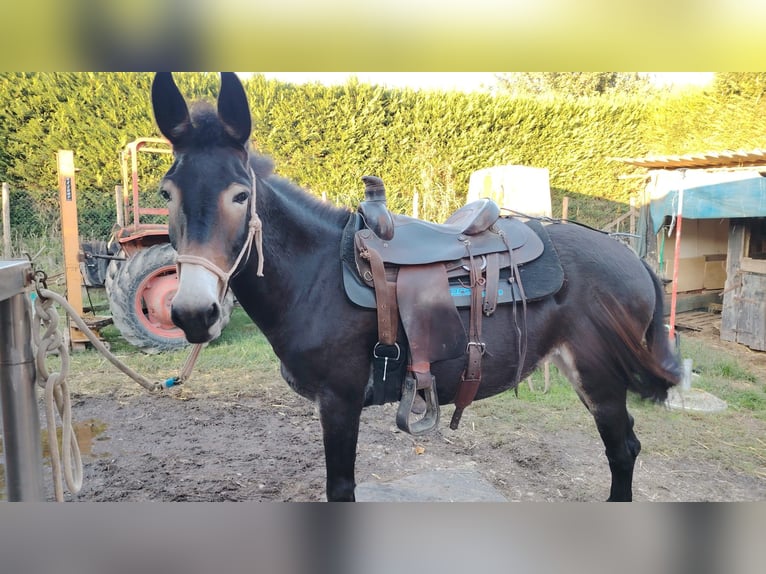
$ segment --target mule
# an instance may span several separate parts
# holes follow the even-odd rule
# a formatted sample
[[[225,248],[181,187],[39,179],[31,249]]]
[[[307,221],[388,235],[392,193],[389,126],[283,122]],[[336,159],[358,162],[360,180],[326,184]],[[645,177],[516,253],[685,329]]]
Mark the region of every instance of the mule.
[[[169,208],[170,241],[178,253],[179,285],[172,306],[172,319],[192,343],[205,343],[218,335],[222,295],[229,286],[241,305],[268,340],[281,363],[283,376],[292,389],[318,405],[326,459],[326,495],[328,501],[354,501],[357,438],[377,335],[376,311],[355,306],[345,295],[338,253],[343,231],[352,212],[323,202],[273,172],[271,160],[250,151],[251,117],[244,88],[233,73],[223,73],[217,104],[199,102],[190,109],[169,73],[157,73],[152,84],[152,107],[159,130],[173,144],[174,162],[159,186]],[[631,501],[634,464],[641,448],[626,401],[629,390],[654,401],[665,401],[668,389],[679,381],[680,367],[666,334],[663,316],[663,289],[656,275],[628,247],[602,233],[576,224],[552,223],[545,227],[560,259],[565,279],[558,292],[527,305],[524,334],[517,328],[516,309],[503,304],[484,322],[483,339],[486,348],[477,400],[511,389],[548,358],[563,372],[594,419],[604,445],[611,474],[610,501]],[[440,405],[453,403],[466,362],[462,357],[432,364]],[[526,338],[526,353],[519,353],[521,336]],[[460,311],[464,325],[468,320],[467,311]]]

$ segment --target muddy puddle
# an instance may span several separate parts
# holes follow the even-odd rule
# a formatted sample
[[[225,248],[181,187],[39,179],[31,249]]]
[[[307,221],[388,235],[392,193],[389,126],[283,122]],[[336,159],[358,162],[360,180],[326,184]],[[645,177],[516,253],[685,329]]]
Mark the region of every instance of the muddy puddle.
[[[94,457],[93,450],[95,442],[109,440],[109,436],[105,434],[108,425],[104,422],[93,418],[82,421],[73,422],[73,430],[84,461],[89,459],[107,457],[109,453],[103,452]],[[50,444],[47,429],[44,424],[40,428],[43,463],[44,467],[50,467]],[[0,440],[0,500],[6,500],[5,467],[6,463],[3,442]],[[59,449],[61,453],[62,429],[59,425],[56,432]]]

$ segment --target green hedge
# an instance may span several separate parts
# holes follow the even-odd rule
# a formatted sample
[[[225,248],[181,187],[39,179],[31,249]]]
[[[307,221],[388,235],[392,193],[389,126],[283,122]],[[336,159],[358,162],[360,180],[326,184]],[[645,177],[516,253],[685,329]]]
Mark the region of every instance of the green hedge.
[[[362,197],[361,175],[374,174],[385,178],[391,207],[402,212],[411,210],[413,192],[418,192],[425,204],[420,214],[438,221],[465,201],[470,174],[477,169],[509,163],[548,167],[555,199],[565,194],[603,198],[625,204],[635,185],[617,178],[628,168],[608,158],[643,154],[647,148],[642,142],[647,106],[642,100],[623,98],[619,101],[597,98],[572,101],[564,98],[534,99],[451,92],[442,94],[387,89],[352,82],[342,87],[290,86],[254,77],[247,86],[254,111],[255,139],[259,147],[277,158],[279,171],[318,193],[324,193],[336,203],[355,206]]]
[[[275,157],[279,173],[338,204],[354,207],[363,196],[361,175],[372,174],[384,177],[392,210],[411,212],[413,193],[419,193],[421,217],[440,221],[464,201],[471,171],[508,162],[550,168],[554,213],[560,212],[561,197],[570,195],[570,217],[600,226],[626,210],[629,196],[639,188],[641,180],[618,178],[632,169],[609,158],[650,153],[685,153],[730,147],[759,147],[763,144],[766,122],[761,96],[731,92],[729,83],[724,97],[714,89],[671,97],[606,96],[589,98],[543,97],[523,98],[498,95],[427,92],[371,86],[352,80],[343,86],[291,85],[255,75],[245,83],[253,115],[253,137],[259,149]],[[74,149],[83,236],[106,237],[114,222],[113,189],[120,182],[119,151],[135,137],[158,135],[150,113],[150,73],[1,73],[0,80],[0,181],[9,181],[13,189],[24,190],[40,217],[56,217],[56,150]],[[177,74],[182,92],[192,98],[214,97],[219,83],[215,74]],[[146,164],[142,176],[146,189],[153,190],[162,170],[156,165]],[[37,221],[31,228],[51,226]]]

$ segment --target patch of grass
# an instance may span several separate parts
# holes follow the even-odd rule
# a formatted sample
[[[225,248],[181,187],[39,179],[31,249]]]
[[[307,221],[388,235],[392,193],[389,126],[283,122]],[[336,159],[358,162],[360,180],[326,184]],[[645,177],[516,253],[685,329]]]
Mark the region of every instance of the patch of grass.
[[[697,376],[693,376],[692,385],[711,393],[727,402],[730,408],[736,411],[747,411],[760,420],[766,421],[766,382],[759,380],[758,376],[746,366],[740,363],[732,356],[721,350],[712,348],[701,341],[682,339],[681,353],[684,358],[692,359],[693,371]]]
[[[220,337],[202,350],[189,380],[185,385],[190,389],[198,389],[217,394],[224,392],[240,394],[255,380],[279,380],[278,363],[268,342],[239,306],[235,306],[229,324]],[[111,352],[131,368],[151,380],[160,381],[178,375],[192,348],[151,355],[144,354],[125,341],[113,324],[101,329],[102,338],[109,344]],[[120,372],[105,358],[92,348],[72,354],[70,380],[75,390],[82,393],[93,393],[117,390],[143,392],[141,388],[129,378]],[[55,357],[51,357],[48,362],[52,371],[59,363]]]
[[[732,379],[743,380],[754,383],[757,382],[756,376],[740,365],[729,361],[727,361],[718,365],[719,373],[721,377]]]
[[[592,425],[592,419],[568,381],[555,367],[551,366],[550,370],[551,378],[550,387],[547,393],[543,392],[544,386],[544,377],[542,367],[531,374],[531,378],[534,391],[530,388],[527,380],[523,380],[516,390],[510,390],[474,403],[468,409],[475,410],[478,416],[488,416],[502,423],[517,427],[542,421],[546,429],[551,431],[570,426],[579,428],[586,424]]]
[[[750,382],[755,383],[757,380],[756,376],[747,369],[730,358],[724,358],[715,360],[706,365],[704,369],[698,369],[700,373],[705,373],[723,378]]]
[[[702,375],[708,375],[755,383],[759,380],[756,375],[739,363],[732,357],[723,351],[711,348],[700,341],[686,339],[682,339],[681,350],[682,357],[692,359],[694,371]]]
[[[229,325],[225,328],[220,337],[211,343],[203,352],[198,363],[200,372],[225,373],[233,379],[248,381],[261,377],[282,380],[278,370],[279,364],[269,343],[257,327],[239,306],[234,307]]]
[[[737,404],[739,407],[753,411],[766,411],[766,393],[762,390],[746,390],[737,393]]]

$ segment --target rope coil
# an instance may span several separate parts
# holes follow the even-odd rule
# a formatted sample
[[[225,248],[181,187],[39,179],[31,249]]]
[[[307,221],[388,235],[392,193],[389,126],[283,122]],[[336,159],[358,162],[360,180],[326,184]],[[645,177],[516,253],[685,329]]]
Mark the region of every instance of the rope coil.
[[[76,494],[81,490],[83,473],[81,453],[72,427],[71,404],[69,390],[66,380],[69,370],[70,363],[67,345],[58,328],[59,317],[51,298],[40,296],[35,299],[33,320],[42,327],[31,330],[35,347],[37,382],[44,390],[45,406],[49,448],[56,501],[64,501],[62,474],[70,493]],[[61,360],[60,371],[50,372],[46,364],[47,356],[58,354]],[[62,423],[61,452],[59,447],[56,429],[56,419],[54,407],[58,410]],[[37,291],[48,291],[44,289]]]
[[[63,486],[65,481],[68,490],[73,494],[79,493],[82,487],[83,475],[82,457],[72,425],[71,402],[68,385],[66,379],[69,373],[70,359],[68,346],[59,329],[59,314],[54,306],[54,302],[61,306],[98,351],[118,369],[146,389],[152,392],[180,384],[189,377],[203,345],[194,345],[178,377],[169,378],[164,383],[152,382],[123,363],[109,351],[102,341],[97,337],[63,296],[47,289],[45,274],[38,271],[36,290],[38,296],[34,298],[34,308],[28,303],[33,325],[32,335],[35,352],[37,384],[44,389],[44,395],[49,448],[56,501],[63,502],[64,498]],[[60,355],[61,365],[58,371],[50,372],[46,364],[46,358],[51,355]],[[57,438],[56,412],[57,410],[62,424],[61,449]]]

